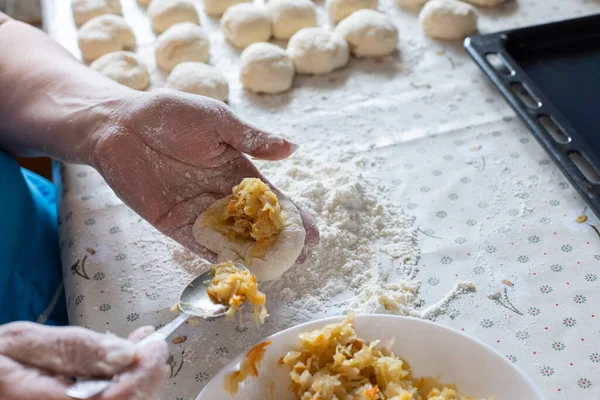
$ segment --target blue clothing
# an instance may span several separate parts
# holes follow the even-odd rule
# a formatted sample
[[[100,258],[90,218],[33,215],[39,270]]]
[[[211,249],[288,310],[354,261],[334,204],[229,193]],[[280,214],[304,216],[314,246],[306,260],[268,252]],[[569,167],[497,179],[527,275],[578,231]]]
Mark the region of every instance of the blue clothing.
[[[13,157],[0,150],[0,324],[18,320],[24,320],[55,325],[67,325],[67,316],[60,258],[57,219],[56,190],[52,183],[36,174],[21,168]]]

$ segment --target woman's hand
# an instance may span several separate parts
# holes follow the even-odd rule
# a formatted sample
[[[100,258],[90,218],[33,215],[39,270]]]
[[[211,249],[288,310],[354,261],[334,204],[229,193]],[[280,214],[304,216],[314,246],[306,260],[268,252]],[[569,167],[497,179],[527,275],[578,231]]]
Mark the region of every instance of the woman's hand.
[[[194,221],[212,202],[229,194],[232,188],[245,177],[262,177],[245,155],[267,160],[278,160],[288,157],[294,150],[294,144],[263,131],[241,120],[224,104],[207,98],[170,91],[138,92],[116,83],[81,64],[40,30],[6,18],[0,14],[0,148],[16,155],[46,155],[68,162],[93,165],[124,202],[160,230],[187,247],[211,260],[215,259],[214,254],[196,244],[191,230]],[[307,245],[317,244],[319,238],[317,227],[303,214]],[[23,49],[27,49],[27,57],[16,57]]]
[[[195,242],[191,228],[197,217],[215,201],[231,193],[231,189],[246,177],[257,177],[266,180],[244,154],[263,160],[279,160],[288,157],[295,149],[295,145],[284,139],[261,130],[241,120],[223,103],[204,97],[185,94],[173,91],[158,91],[149,93],[139,93],[119,105],[119,109],[108,122],[100,126],[92,136],[91,164],[98,170],[121,199],[158,229],[190,249],[212,261],[216,259],[214,254]],[[306,231],[306,243],[309,247],[319,242],[319,235],[316,226],[306,214],[301,213]]]
[[[167,376],[167,346],[165,341],[151,341],[137,352],[134,343],[152,331],[152,327],[144,327],[133,332],[127,340],[77,327],[50,327],[27,322],[16,322],[0,326],[0,399],[23,400],[71,400],[65,394],[65,389],[73,383],[66,378],[71,376],[101,378],[110,378],[118,374],[119,378],[117,382],[92,400],[144,400],[156,398]]]

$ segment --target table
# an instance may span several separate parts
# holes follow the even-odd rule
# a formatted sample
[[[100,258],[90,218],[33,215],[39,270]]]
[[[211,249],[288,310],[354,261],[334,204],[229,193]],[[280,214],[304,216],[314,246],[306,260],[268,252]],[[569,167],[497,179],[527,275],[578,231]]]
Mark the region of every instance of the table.
[[[390,0],[380,0],[380,9],[392,16],[401,32],[399,54],[380,60],[352,60],[348,68],[324,77],[296,77],[293,91],[272,97],[245,94],[236,78],[238,52],[227,45],[217,27],[217,21],[201,14],[202,24],[210,30],[211,62],[224,72],[231,81],[231,107],[242,116],[267,129],[282,133],[301,144],[305,153],[324,148],[334,154],[355,153],[378,161],[364,170],[388,188],[386,195],[413,216],[419,231],[421,255],[418,263],[422,297],[427,304],[443,296],[458,279],[474,281],[478,292],[455,300],[437,322],[467,333],[494,347],[527,373],[550,399],[600,399],[600,221],[587,210],[583,201],[457,43],[434,42],[424,37],[413,14],[400,9]],[[122,335],[143,324],[159,326],[174,317],[169,311],[181,287],[206,265],[157,232],[118,200],[99,175],[89,167],[66,165],[62,168],[63,192],[60,213],[60,237],[70,320],[74,324]],[[217,322],[181,328],[179,344],[170,344],[170,377],[160,399],[190,399],[232,357],[287,323],[272,316],[273,324],[256,331],[250,322],[233,327]],[[600,12],[600,3],[593,0],[519,0],[494,10],[481,9],[480,31],[486,32]],[[123,0],[125,18],[134,25],[139,53],[150,64],[154,88],[163,84],[165,76],[156,70],[152,58],[154,37],[143,11],[131,0]],[[56,0],[48,6],[50,34],[78,56],[68,0]],[[347,140],[326,144],[324,132],[347,131]],[[339,310],[328,309],[307,318],[338,314]],[[322,24],[325,20],[319,0]]]

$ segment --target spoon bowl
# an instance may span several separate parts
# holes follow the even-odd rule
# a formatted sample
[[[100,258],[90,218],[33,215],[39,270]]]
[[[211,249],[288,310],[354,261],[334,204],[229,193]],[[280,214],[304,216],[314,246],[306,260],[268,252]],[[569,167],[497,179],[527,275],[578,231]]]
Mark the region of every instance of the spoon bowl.
[[[178,306],[180,311],[185,314],[192,316],[204,318],[214,318],[223,316],[229,308],[227,305],[214,302],[207,293],[207,284],[213,277],[210,269],[197,277],[186,286],[179,298]],[[248,272],[250,271],[243,265],[239,263],[235,265],[237,269]]]

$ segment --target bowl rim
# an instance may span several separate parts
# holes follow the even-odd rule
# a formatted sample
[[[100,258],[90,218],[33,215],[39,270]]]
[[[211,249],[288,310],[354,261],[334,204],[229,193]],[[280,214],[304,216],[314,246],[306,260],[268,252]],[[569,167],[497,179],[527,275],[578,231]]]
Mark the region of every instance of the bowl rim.
[[[445,332],[442,334],[452,334],[460,336],[482,347],[491,353],[501,362],[517,373],[524,382],[541,400],[547,399],[524,371],[515,364],[511,362],[491,346],[476,338],[458,330],[435,322],[414,317],[389,314],[374,313],[372,314],[355,314],[355,320],[361,319],[378,318],[389,318],[404,321],[410,321],[410,323],[422,324]],[[346,319],[348,315],[338,315],[309,321],[296,325],[287,328],[262,339],[258,343],[270,340],[277,336],[282,336],[286,333],[293,330],[302,330],[307,327],[313,330],[326,325],[342,321]],[[230,370],[239,363],[242,358],[252,346],[250,346],[240,353],[233,359],[223,367],[219,371],[206,385],[200,392],[195,399],[200,400],[201,396],[209,387],[213,381],[224,372]]]

